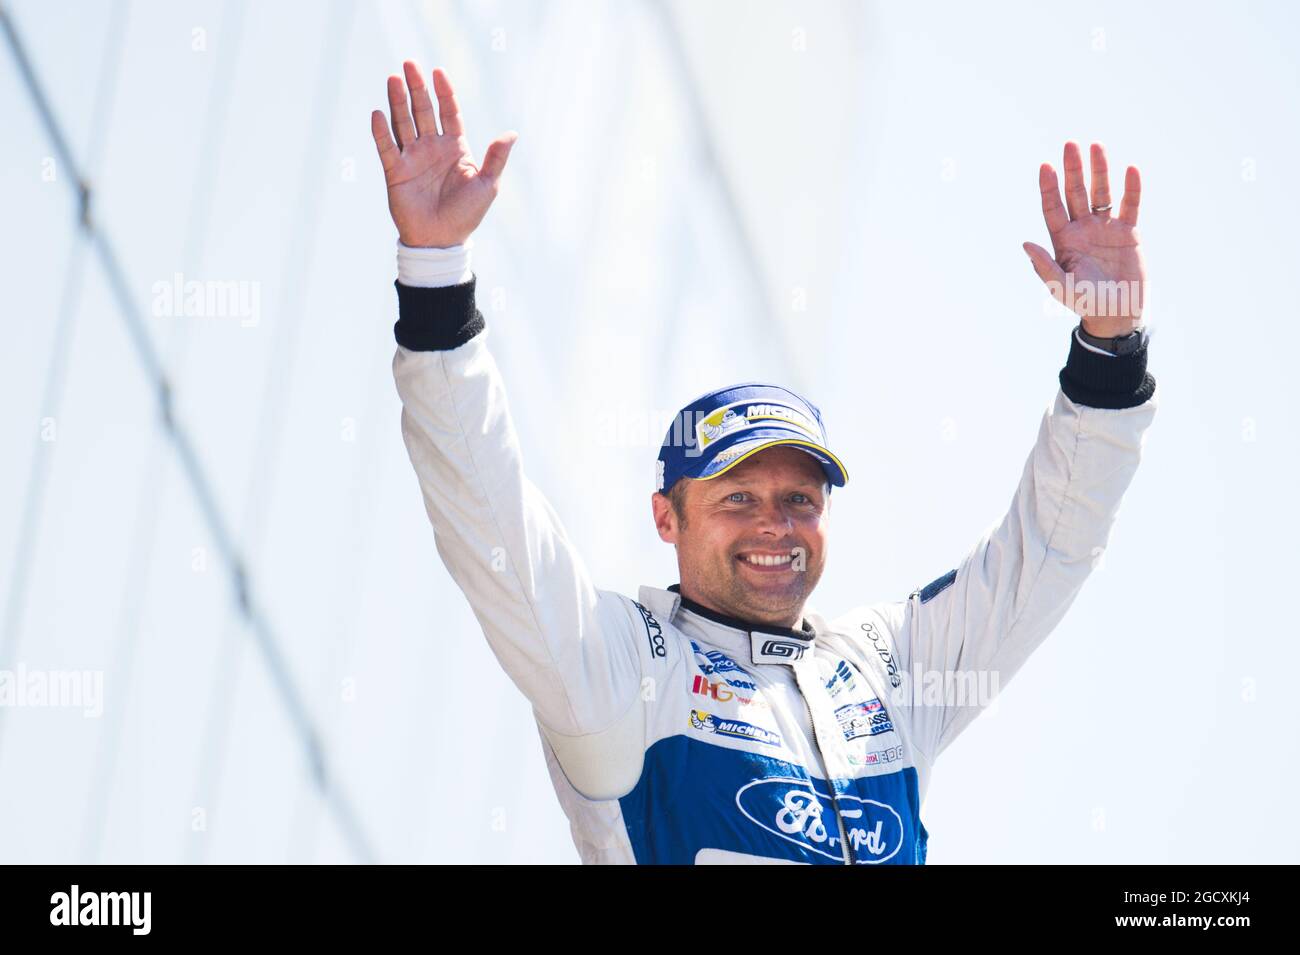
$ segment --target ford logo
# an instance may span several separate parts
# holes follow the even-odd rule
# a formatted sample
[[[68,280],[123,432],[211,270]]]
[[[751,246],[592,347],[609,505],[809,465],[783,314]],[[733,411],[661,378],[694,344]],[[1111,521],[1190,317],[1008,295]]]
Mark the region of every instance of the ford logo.
[[[833,802],[825,790],[806,779],[772,777],[753,781],[740,788],[736,796],[736,804],[744,816],[770,833],[835,861],[843,861],[843,855]],[[904,827],[902,818],[894,808],[885,803],[845,793],[838,796],[842,819],[855,863],[881,864],[896,855],[903,845]]]

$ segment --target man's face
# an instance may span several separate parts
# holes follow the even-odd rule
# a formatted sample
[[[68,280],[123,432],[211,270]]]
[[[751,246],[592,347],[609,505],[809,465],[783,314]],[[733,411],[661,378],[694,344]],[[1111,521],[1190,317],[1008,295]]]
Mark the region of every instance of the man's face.
[[[656,492],[651,499],[660,538],[676,545],[682,594],[709,608],[740,618],[783,626],[798,626],[805,601],[821,578],[828,539],[829,489],[823,469],[811,455],[792,446],[776,446],[760,451],[716,478],[704,480],[684,479],[684,520],[679,520],[668,497]]]

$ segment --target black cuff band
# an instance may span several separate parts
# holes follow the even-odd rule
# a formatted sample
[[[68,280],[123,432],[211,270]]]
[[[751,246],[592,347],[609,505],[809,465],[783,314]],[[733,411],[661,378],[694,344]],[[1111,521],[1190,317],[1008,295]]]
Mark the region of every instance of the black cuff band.
[[[400,281],[395,282],[399,301],[399,319],[393,328],[398,345],[413,351],[438,351],[454,349],[466,343],[485,328],[485,320],[475,305],[476,276],[471,276],[470,281],[457,285],[433,288],[404,286]]]
[[[1134,407],[1148,400],[1155,391],[1155,379],[1146,371],[1149,337],[1145,339],[1139,348],[1127,355],[1104,355],[1093,352],[1084,347],[1072,331],[1070,349],[1066,365],[1060,372],[1059,379],[1062,391],[1077,404],[1096,408],[1119,409]]]

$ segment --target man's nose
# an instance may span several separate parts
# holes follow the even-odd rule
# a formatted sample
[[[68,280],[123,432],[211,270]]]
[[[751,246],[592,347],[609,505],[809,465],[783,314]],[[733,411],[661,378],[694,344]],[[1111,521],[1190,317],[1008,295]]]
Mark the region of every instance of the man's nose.
[[[760,531],[783,535],[793,528],[793,517],[784,502],[778,500],[762,505],[758,512],[757,519]]]

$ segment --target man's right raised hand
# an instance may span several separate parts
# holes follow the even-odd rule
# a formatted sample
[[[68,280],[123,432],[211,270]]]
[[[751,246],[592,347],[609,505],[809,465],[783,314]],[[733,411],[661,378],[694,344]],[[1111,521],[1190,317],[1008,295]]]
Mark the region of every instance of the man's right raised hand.
[[[372,131],[385,174],[390,212],[403,244],[413,247],[445,247],[463,244],[482,220],[498,191],[500,178],[517,134],[512,131],[499,136],[487,149],[481,169],[474,164],[450,81],[442,70],[434,69],[432,76],[443,133],[438,133],[433,103],[415,62],[404,62],[405,84],[396,74],[388,78],[388,91],[393,131],[381,110],[372,112]]]

